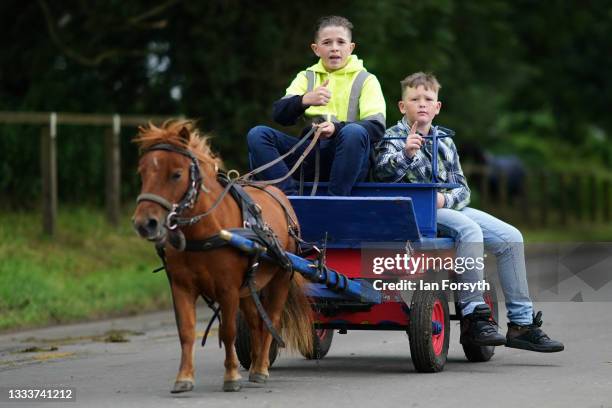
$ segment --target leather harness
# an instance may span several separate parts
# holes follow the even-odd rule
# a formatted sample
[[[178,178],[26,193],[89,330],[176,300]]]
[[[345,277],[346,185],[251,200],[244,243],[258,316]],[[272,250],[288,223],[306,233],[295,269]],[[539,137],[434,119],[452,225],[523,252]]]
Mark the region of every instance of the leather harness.
[[[274,195],[255,183],[251,184],[242,180],[240,185],[235,180],[231,180],[223,173],[217,173],[217,180],[226,188],[206,212],[189,218],[180,218],[181,213],[189,208],[193,208],[198,199],[200,190],[204,190],[203,179],[198,160],[190,151],[170,144],[157,144],[143,151],[143,155],[151,151],[162,150],[177,153],[190,158],[190,183],[189,188],[178,204],[172,204],[164,198],[155,194],[147,193],[140,194],[137,199],[137,203],[144,201],[151,201],[161,206],[169,212],[164,226],[182,237],[181,244],[176,249],[192,252],[208,251],[227,246],[228,242],[220,238],[219,234],[200,240],[186,240],[177,227],[189,225],[193,225],[214,211],[229,192],[241,209],[243,224],[242,228],[228,229],[233,233],[238,234],[255,242],[261,246],[261,251],[250,257],[243,287],[247,286],[258,311],[267,328],[280,347],[286,347],[284,342],[273,325],[262,304],[258,295],[255,280],[255,275],[259,266],[259,256],[264,252],[271,256],[278,265],[289,272],[293,271],[292,264],[271,228],[262,218],[261,208],[244,189],[242,185],[250,185],[269,194],[280,204],[284,211],[287,219],[290,234],[294,239],[299,240],[299,232],[296,224],[283,204]],[[207,304],[214,312],[203,337],[202,345],[204,345],[212,324],[219,315],[220,307],[214,308],[214,301],[202,295]],[[168,271],[165,254],[164,244],[156,244],[156,250],[163,263],[163,267],[156,269],[154,273],[164,269]],[[176,246],[171,239],[172,244]]]

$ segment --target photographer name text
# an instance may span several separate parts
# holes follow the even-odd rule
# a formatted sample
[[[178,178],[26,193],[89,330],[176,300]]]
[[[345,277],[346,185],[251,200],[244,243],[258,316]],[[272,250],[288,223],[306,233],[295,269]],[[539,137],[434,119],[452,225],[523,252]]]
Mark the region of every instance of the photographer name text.
[[[372,282],[375,290],[383,291],[388,290],[398,290],[402,291],[409,290],[427,290],[432,291],[436,290],[471,291],[469,292],[480,291],[490,291],[490,285],[487,281],[467,282],[458,282],[448,279],[442,280],[439,282],[431,282],[420,280],[416,281],[412,280],[401,280],[392,282],[379,279]]]

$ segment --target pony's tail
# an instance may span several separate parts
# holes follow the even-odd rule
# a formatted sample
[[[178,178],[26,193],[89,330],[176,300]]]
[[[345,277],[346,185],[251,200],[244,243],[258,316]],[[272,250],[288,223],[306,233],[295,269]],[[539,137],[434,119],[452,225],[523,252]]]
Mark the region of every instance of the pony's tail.
[[[313,339],[313,320],[311,306],[304,292],[306,283],[304,278],[296,272],[291,280],[289,292],[286,304],[281,317],[282,336],[288,348],[297,351],[304,355],[311,355],[314,346]]]

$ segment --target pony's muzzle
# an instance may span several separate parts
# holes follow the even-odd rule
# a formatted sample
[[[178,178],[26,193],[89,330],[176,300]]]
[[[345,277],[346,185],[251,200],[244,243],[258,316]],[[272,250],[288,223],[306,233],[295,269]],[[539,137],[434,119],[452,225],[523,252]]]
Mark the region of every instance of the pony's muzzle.
[[[164,230],[163,226],[157,218],[149,216],[150,217],[135,217],[133,223],[135,229],[138,234],[143,238],[148,240],[155,241],[159,240],[164,234]]]

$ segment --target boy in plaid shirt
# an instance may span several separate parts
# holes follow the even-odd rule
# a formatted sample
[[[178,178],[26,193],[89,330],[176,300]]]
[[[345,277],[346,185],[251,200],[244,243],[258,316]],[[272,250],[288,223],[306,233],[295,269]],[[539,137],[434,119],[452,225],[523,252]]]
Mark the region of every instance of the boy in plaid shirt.
[[[456,147],[451,137],[438,139],[438,182],[460,184],[458,188],[439,191],[437,195],[437,226],[440,233],[455,239],[457,257],[476,259],[483,256],[484,248],[493,251],[497,258],[499,275],[508,313],[508,330],[505,337],[498,333],[495,322],[491,321],[491,312],[480,291],[459,291],[459,301],[462,315],[460,340],[461,344],[478,346],[497,345],[540,352],[558,352],[564,349],[563,344],[548,337],[542,330],[541,312],[534,316],[527,283],[522,234],[514,227],[486,213],[469,207],[470,191],[461,167]],[[386,131],[385,136],[377,147],[377,161],[374,175],[381,181],[427,183],[431,181],[432,140],[423,136],[453,136],[454,132],[440,126],[433,126],[432,122],[442,107],[437,95],[441,87],[435,76],[418,71],[401,81],[402,99],[399,103],[399,109],[404,116],[397,124]],[[483,280],[483,270],[475,265],[461,274],[456,275],[460,282],[474,283]]]

